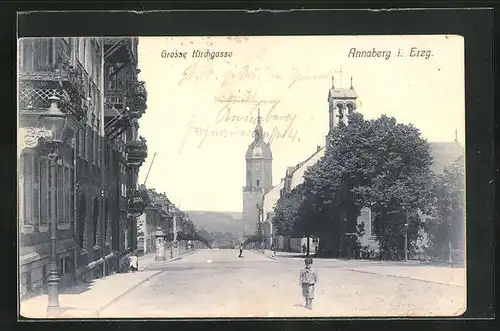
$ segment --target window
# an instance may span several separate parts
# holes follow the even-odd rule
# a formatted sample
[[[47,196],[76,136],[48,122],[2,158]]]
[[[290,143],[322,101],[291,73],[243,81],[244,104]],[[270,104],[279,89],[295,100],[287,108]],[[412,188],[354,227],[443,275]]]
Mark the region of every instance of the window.
[[[54,40],[51,38],[42,38],[33,40],[34,47],[33,58],[33,71],[46,71],[50,70],[53,64],[54,48]]]
[[[78,38],[78,44],[77,51],[78,49],[77,55],[78,53],[78,59],[80,63],[80,64],[84,65],[85,63],[85,38]]]
[[[68,183],[70,183],[69,188],[70,188],[69,201],[70,211],[70,215],[69,219],[72,225],[74,223],[75,219],[75,213],[76,209],[75,202],[75,182],[74,178],[75,174],[74,168],[71,168],[68,172],[70,178],[69,179]]]
[[[40,162],[40,197],[41,197],[40,201],[46,201],[46,203],[40,203],[40,226],[46,226],[49,224],[50,216],[50,211],[49,207],[50,201],[50,190],[52,189],[50,179],[50,164],[48,158],[43,158]]]
[[[73,210],[71,201],[72,193],[73,192],[71,184],[72,184],[71,176],[71,172],[69,167],[64,167],[64,189],[65,187],[64,194],[64,215],[63,222],[69,225],[73,218],[72,215],[72,210]]]
[[[92,76],[92,72],[93,68],[92,69],[93,55],[93,45],[92,47],[93,42],[92,40],[88,38],[84,38],[85,42],[85,55],[84,64],[85,71],[88,73],[88,76]]]
[[[94,130],[93,132],[93,136],[92,147],[93,145],[92,152],[92,160],[93,164],[96,164],[97,162],[97,156],[98,140],[98,136],[96,132]]]
[[[80,128],[78,132],[78,144],[77,142],[78,150],[78,156],[83,157],[84,157],[85,145],[85,128]]]
[[[104,234],[105,242],[108,242],[108,214],[109,210],[108,201],[107,198],[105,203],[104,220]]]
[[[65,222],[64,215],[65,217],[64,195],[64,168],[62,165],[58,165],[57,168],[57,184],[56,197],[57,195],[56,204],[56,210],[57,224],[62,224]]]
[[[86,219],[86,197],[83,193],[80,197],[78,208],[78,234],[80,247],[84,249],[86,248],[86,244],[84,240],[85,229]]]
[[[24,154],[22,161],[23,170],[22,193],[23,208],[22,213],[23,221],[25,225],[45,227],[49,224],[52,219],[56,220],[57,224],[70,224],[73,219],[74,203],[72,199],[73,195],[74,182],[71,176],[75,174],[70,163],[56,165],[46,157],[39,157],[35,154]],[[53,167],[55,167],[56,175],[56,187],[52,186]],[[54,201],[55,209],[51,206]]]
[[[37,198],[34,192],[36,183],[35,155],[27,153],[23,154],[23,174],[24,178],[23,187],[23,217],[24,225],[35,225],[35,198]]]
[[[258,178],[256,181],[256,185],[258,188],[260,184],[260,180]]]
[[[91,161],[91,153],[90,149],[91,149],[93,145],[92,142],[93,138],[92,131],[91,127],[88,125],[86,125],[85,130],[86,130],[85,139],[85,159],[89,161]]]

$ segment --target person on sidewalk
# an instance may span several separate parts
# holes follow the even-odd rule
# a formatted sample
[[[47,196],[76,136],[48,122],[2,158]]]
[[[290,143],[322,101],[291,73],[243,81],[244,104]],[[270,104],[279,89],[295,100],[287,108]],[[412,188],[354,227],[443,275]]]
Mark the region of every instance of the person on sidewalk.
[[[243,244],[240,244],[239,251],[239,258],[240,258],[244,257],[242,256],[243,248]]]
[[[138,270],[138,257],[136,252],[133,252],[130,258],[130,268],[132,272],[134,272]]]
[[[318,279],[316,271],[312,268],[313,260],[311,257],[305,259],[305,267],[301,270],[299,278],[299,282],[302,288],[302,293],[306,301],[305,307],[312,310],[312,302],[314,298],[314,293],[315,285]]]

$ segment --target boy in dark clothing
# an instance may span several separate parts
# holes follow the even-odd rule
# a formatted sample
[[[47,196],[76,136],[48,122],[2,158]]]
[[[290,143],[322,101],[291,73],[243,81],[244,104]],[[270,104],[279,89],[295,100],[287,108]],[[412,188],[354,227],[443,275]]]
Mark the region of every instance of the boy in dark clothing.
[[[312,258],[305,258],[305,268],[300,271],[299,281],[302,288],[302,293],[306,301],[305,307],[312,310],[312,302],[314,298],[314,289],[318,279],[317,274],[312,268],[313,261]]]

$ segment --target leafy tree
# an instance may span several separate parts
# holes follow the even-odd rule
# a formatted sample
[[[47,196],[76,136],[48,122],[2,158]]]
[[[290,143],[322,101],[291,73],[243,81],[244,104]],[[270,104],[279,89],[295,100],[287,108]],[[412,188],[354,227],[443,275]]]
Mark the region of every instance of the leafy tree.
[[[290,192],[283,195],[277,202],[274,221],[278,233],[284,235],[297,235],[320,234],[320,251],[329,251],[336,255],[351,257],[357,256],[359,247],[358,237],[363,234],[357,221],[363,207],[371,207],[377,216],[375,220],[377,240],[386,259],[402,258],[404,254],[404,240],[406,230],[408,235],[409,249],[414,249],[422,223],[416,211],[427,211],[432,196],[430,167],[432,163],[429,145],[421,136],[419,130],[411,125],[398,124],[394,118],[383,116],[374,120],[365,120],[361,114],[356,113],[349,116],[349,125],[340,125],[332,130],[330,145],[325,154],[317,163],[306,171],[303,183]]]
[[[465,169],[464,154],[454,161],[454,163],[445,168],[443,172],[434,176],[433,181],[433,186],[434,198],[429,220],[426,224],[426,232],[428,233],[430,242],[429,253],[435,257],[444,259],[455,258],[449,248],[456,250],[461,253],[463,260],[464,244],[465,218]]]
[[[410,125],[397,124],[394,118],[383,116],[375,120],[364,120],[362,114],[351,114],[349,118],[349,126],[341,125],[333,130],[329,147],[324,156],[317,164],[306,171],[305,182],[309,190],[311,205],[316,206],[317,213],[322,214],[319,218],[320,228],[329,234],[329,238],[325,238],[328,243],[334,235],[334,245],[343,255],[351,256],[359,247],[354,234],[359,233],[357,220],[363,207],[370,206],[378,215],[375,221],[377,239],[386,258],[400,258],[403,254],[404,234],[406,219],[406,210],[411,215],[408,236],[412,245],[418,239],[418,228],[422,225],[414,212],[418,209],[424,210],[428,204],[430,193],[429,184],[431,159],[428,142],[421,138],[419,130]],[[321,237],[320,243],[326,241]],[[341,234],[353,234],[349,236]]]
[[[353,189],[358,196],[360,202],[372,208],[376,212],[375,225],[376,235],[381,251],[386,259],[395,259],[404,257],[404,235],[407,230],[409,249],[414,249],[419,238],[419,229],[423,226],[417,211],[427,211],[432,197],[431,180],[432,174],[430,169],[432,162],[429,144],[422,138],[419,130],[411,125],[398,124],[394,118],[383,116],[378,119],[366,122],[365,139],[371,137],[371,148],[367,143],[361,152],[365,158],[371,158],[367,163],[368,167],[360,167],[363,178],[369,179]]]
[[[298,211],[304,198],[303,186],[299,185],[290,192],[285,192],[278,200],[274,208],[274,212],[273,223],[276,228],[276,233],[285,236],[292,236],[297,234],[300,222]]]

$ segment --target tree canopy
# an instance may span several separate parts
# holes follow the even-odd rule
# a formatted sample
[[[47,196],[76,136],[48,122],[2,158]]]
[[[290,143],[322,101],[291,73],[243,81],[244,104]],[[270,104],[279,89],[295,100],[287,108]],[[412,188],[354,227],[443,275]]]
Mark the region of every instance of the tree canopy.
[[[449,244],[453,250],[457,250],[463,255],[465,243],[464,232],[465,234],[465,165],[464,154],[456,159],[454,163],[446,167],[443,172],[435,175],[432,182],[434,197],[429,219],[426,223],[426,232],[428,233],[430,243],[429,252],[436,257],[446,259],[451,255]],[[463,259],[463,257],[452,257],[455,259]]]
[[[356,237],[360,230],[357,221],[363,207],[370,207],[378,216],[374,222],[378,223],[376,234],[382,251],[386,252],[396,252],[396,256],[385,256],[389,258],[401,257],[402,242],[406,210],[412,215],[412,225],[408,230],[410,240],[413,244],[418,236],[419,221],[417,216],[413,216],[413,211],[426,209],[432,195],[430,184],[432,159],[429,144],[422,138],[419,130],[413,126],[397,123],[395,119],[385,115],[373,120],[365,120],[360,113],[349,114],[349,125],[341,124],[333,130],[329,144],[324,156],[305,172],[304,183],[290,192],[283,195],[277,202],[274,220],[279,233],[285,235],[310,232],[320,234],[320,245],[339,254],[352,256],[359,247]]]

